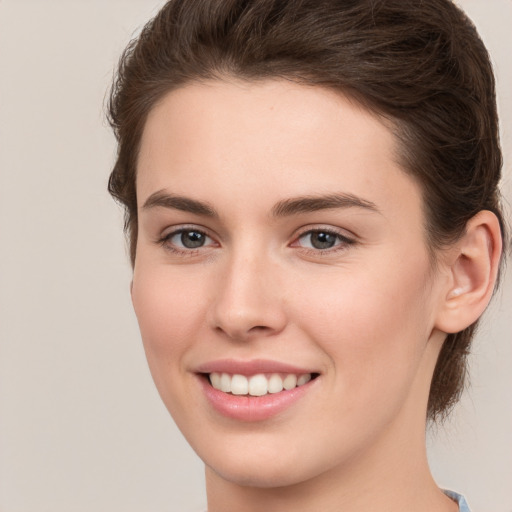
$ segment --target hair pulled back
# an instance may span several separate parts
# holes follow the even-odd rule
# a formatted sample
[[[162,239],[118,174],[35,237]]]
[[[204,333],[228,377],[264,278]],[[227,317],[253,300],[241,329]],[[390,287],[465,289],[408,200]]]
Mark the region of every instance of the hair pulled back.
[[[462,11],[449,0],[170,0],[124,51],[111,92],[109,115],[118,143],[117,159],[109,181],[109,192],[125,207],[125,228],[128,234],[131,260],[134,264],[137,238],[137,208],[136,185],[138,150],[147,115],[156,103],[170,91],[191,82],[232,77],[249,81],[278,78],[329,88],[352,98],[389,122],[398,140],[399,156],[404,171],[413,176],[422,189],[426,223],[425,230],[427,243],[432,252],[455,241],[463,234],[468,220],[481,210],[490,210],[497,215],[505,235],[498,185],[501,175],[502,159],[499,140],[494,78],[488,54],[473,25]],[[448,335],[438,360],[430,391],[428,415],[434,419],[445,414],[458,399],[463,388],[466,369],[466,358],[475,328],[475,323],[460,333]]]

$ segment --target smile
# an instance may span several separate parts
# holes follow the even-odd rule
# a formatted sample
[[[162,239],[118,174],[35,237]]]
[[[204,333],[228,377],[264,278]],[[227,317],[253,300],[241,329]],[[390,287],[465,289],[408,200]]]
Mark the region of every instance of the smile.
[[[288,391],[306,384],[315,376],[310,373],[298,375],[294,374],[280,374],[276,373],[270,374],[265,374],[261,373],[249,376],[216,372],[209,373],[210,382],[214,389],[234,395],[241,395],[257,397],[266,395],[279,393],[284,390]]]
[[[244,422],[265,421],[288,410],[293,410],[298,403],[308,402],[312,399],[306,396],[315,397],[313,389],[318,388],[321,374],[311,369],[295,366],[282,362],[263,360],[241,361],[225,359],[203,364],[196,368],[195,372],[207,403],[216,413],[229,419]]]

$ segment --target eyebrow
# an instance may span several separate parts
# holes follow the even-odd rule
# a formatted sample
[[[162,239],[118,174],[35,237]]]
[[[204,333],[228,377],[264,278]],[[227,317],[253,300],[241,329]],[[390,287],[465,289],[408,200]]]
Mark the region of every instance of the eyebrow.
[[[282,200],[275,204],[271,211],[272,217],[285,217],[297,214],[307,213],[329,209],[348,208],[359,208],[375,212],[380,213],[376,205],[372,202],[358,197],[352,194],[340,193],[335,194],[321,195],[317,196],[313,195],[303,196]],[[146,210],[156,207],[175,209],[182,211],[212,218],[220,217],[216,211],[210,204],[183,196],[173,194],[160,190],[150,195],[141,207]]]
[[[214,208],[207,203],[182,196],[168,193],[162,190],[160,190],[150,195],[143,205],[144,210],[156,207],[162,207],[171,209],[175,209],[186,212],[208,217],[217,218],[218,215]]]
[[[284,217],[296,214],[307,213],[328,209],[347,208],[362,208],[373,212],[380,213],[379,209],[373,202],[363,199],[351,194],[340,193],[316,196],[305,196],[283,200],[277,203],[272,210],[273,217]]]

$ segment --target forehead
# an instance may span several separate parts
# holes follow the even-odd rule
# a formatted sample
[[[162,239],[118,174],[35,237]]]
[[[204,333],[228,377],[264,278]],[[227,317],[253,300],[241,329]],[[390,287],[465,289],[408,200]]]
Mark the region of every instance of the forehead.
[[[234,202],[237,197],[246,209],[257,199],[267,199],[268,203],[291,196],[333,192],[342,192],[357,195],[375,203],[385,203],[389,206],[402,202],[412,202],[411,207],[419,207],[419,192],[414,181],[401,170],[396,157],[396,141],[390,129],[374,114],[342,95],[320,87],[305,86],[282,80],[271,80],[259,82],[215,81],[200,84],[194,83],[169,93],[153,108],[148,117],[142,139],[139,157],[137,187],[139,203],[156,191],[166,189],[179,194],[194,194],[195,198]],[[254,194],[258,190],[265,190],[265,194]]]

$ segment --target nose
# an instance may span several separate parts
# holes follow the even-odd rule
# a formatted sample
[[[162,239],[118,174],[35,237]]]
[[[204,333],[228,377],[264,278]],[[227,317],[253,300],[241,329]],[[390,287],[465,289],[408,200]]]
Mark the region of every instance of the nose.
[[[211,315],[213,328],[231,340],[243,341],[256,337],[267,337],[277,334],[283,330],[287,321],[279,267],[263,257],[253,256],[247,257],[241,256],[226,261],[224,269],[218,276],[219,285],[212,306]]]

